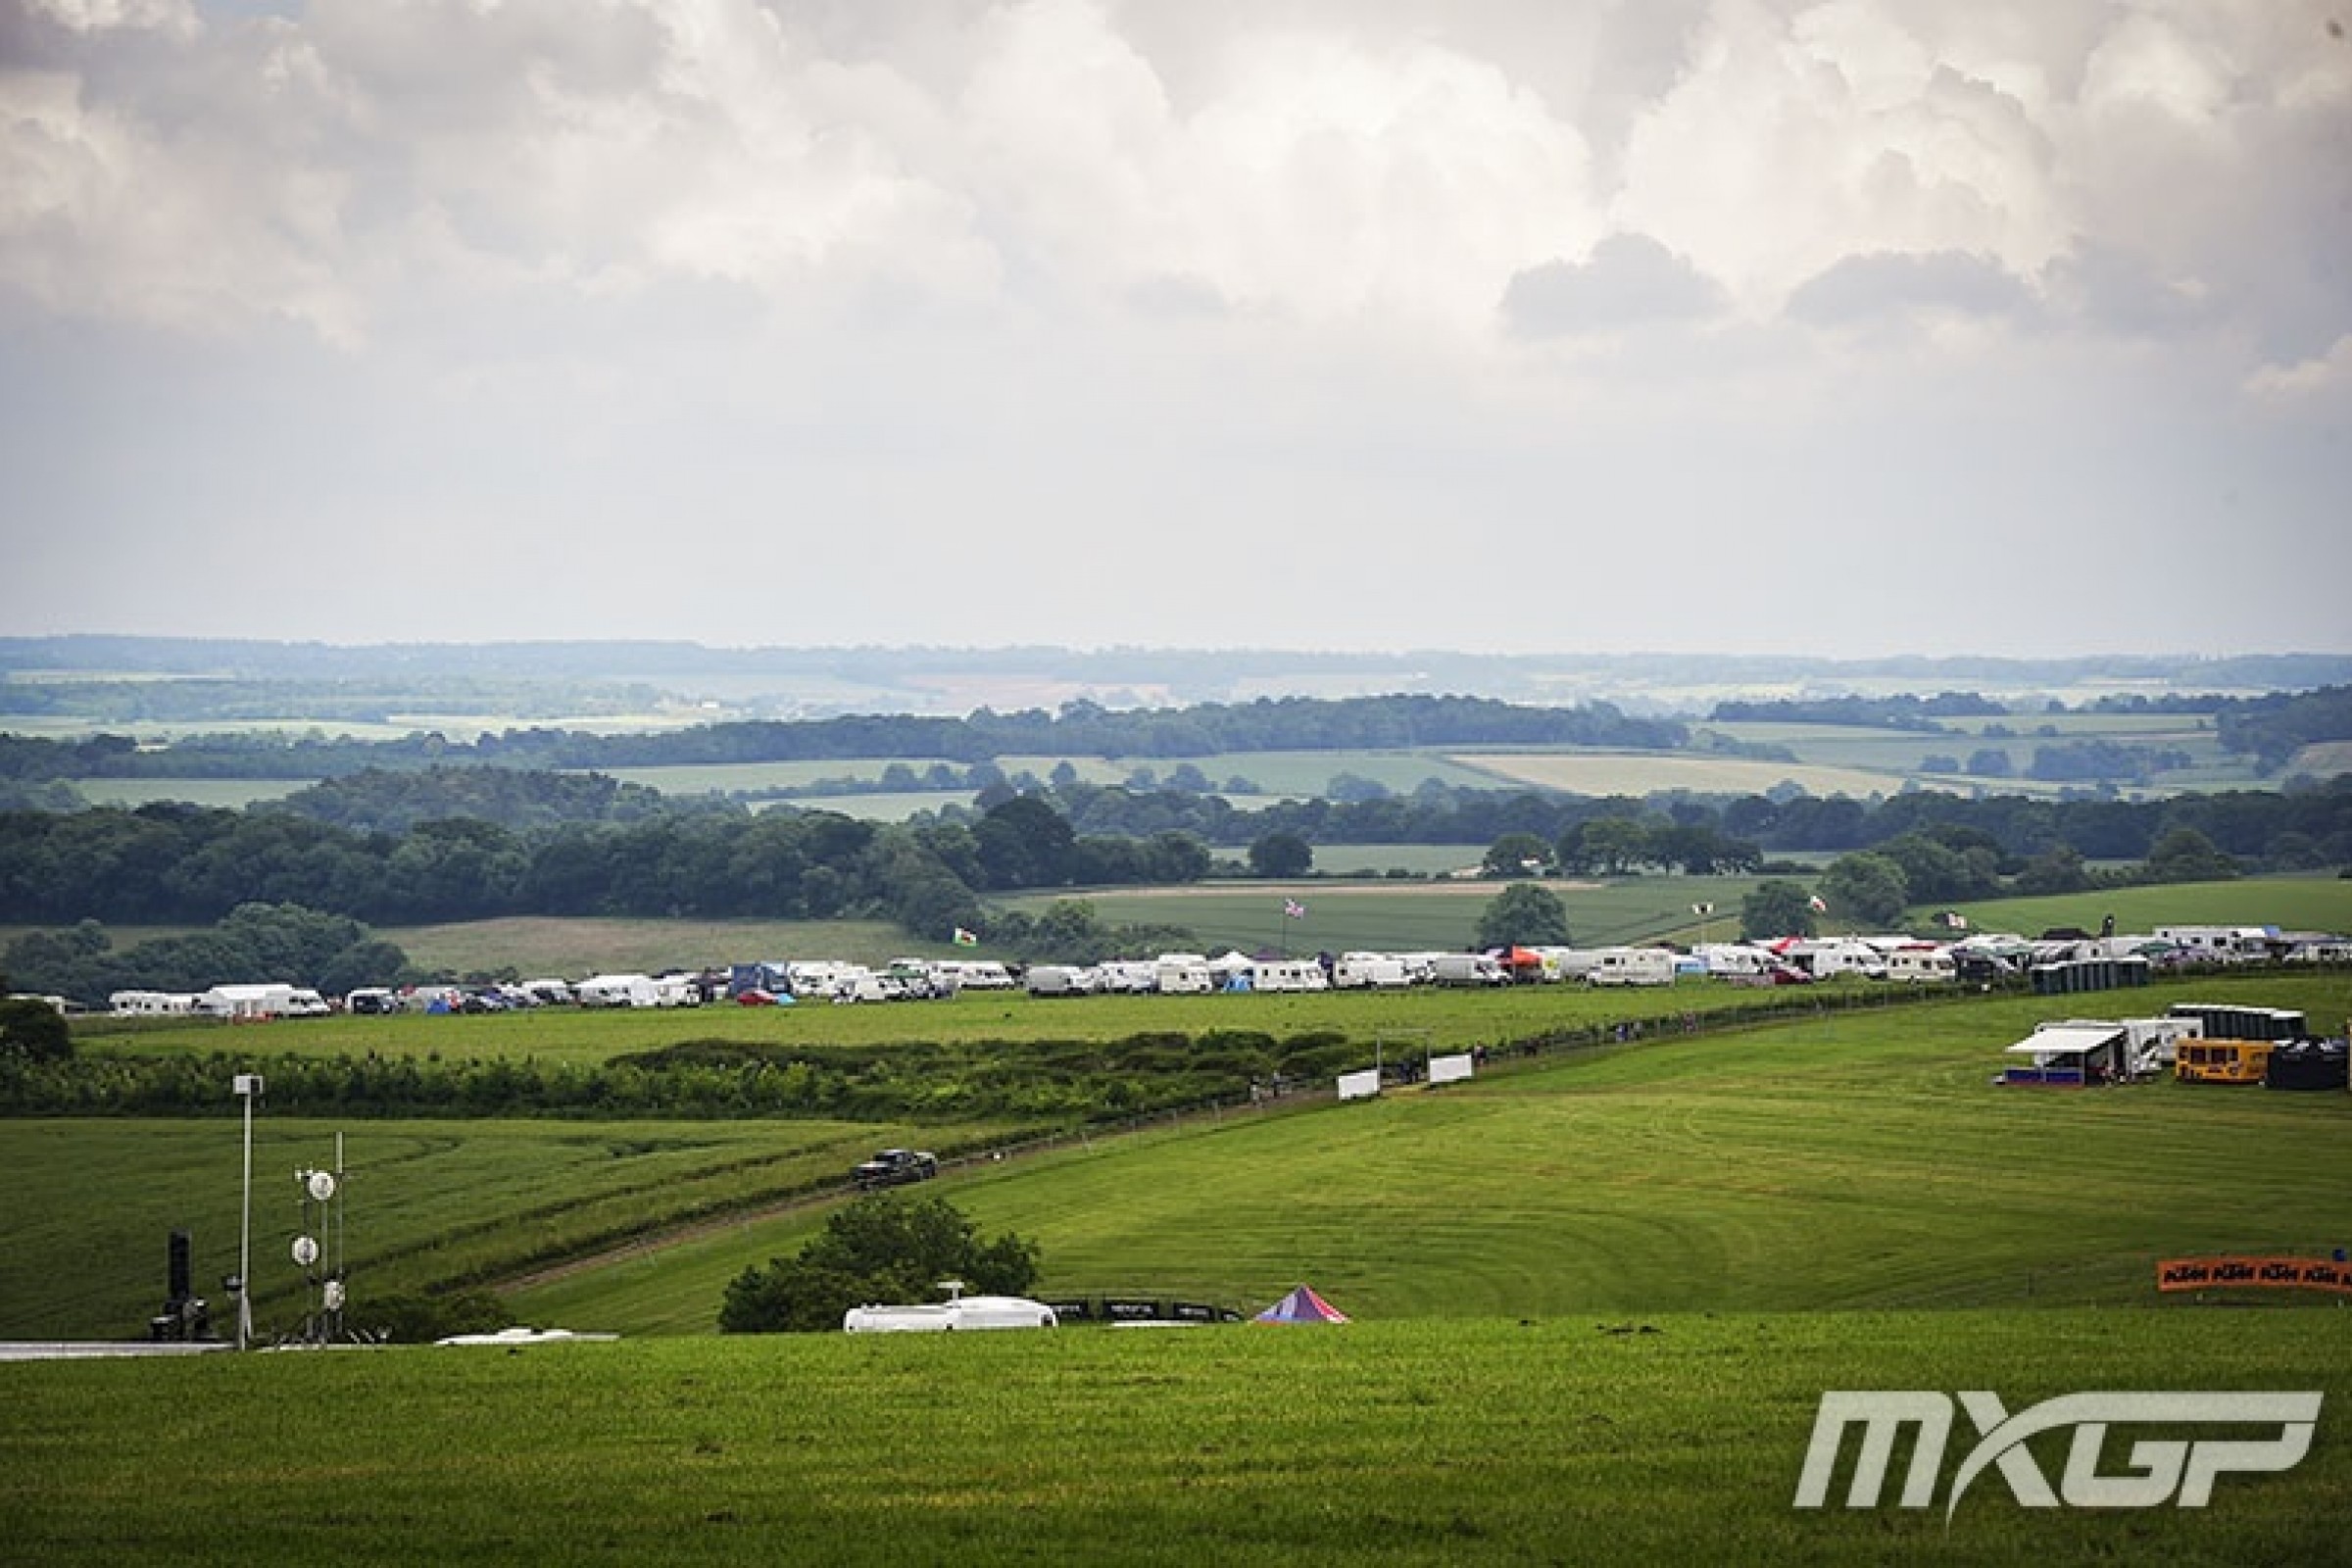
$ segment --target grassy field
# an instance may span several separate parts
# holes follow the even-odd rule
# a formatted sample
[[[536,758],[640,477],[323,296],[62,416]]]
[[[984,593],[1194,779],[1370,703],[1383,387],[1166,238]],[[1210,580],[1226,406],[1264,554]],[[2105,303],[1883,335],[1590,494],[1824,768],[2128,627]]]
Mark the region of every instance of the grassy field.
[[[353,1278],[377,1295],[416,1292],[500,1275],[833,1185],[874,1148],[914,1140],[912,1127],[833,1122],[318,1121],[270,1116],[266,1108],[256,1121],[254,1232],[257,1321],[266,1332],[293,1327],[301,1313],[302,1279],[286,1251],[303,1219],[296,1170],[335,1167],[341,1138],[346,1241]],[[8,1248],[0,1249],[0,1339],[138,1339],[165,1297],[167,1238],[174,1228],[190,1231],[196,1289],[223,1307],[219,1280],[236,1272],[242,1187],[242,1129],[233,1114],[217,1121],[47,1120],[0,1122],[0,1182],[13,1197]],[[949,1137],[987,1141],[996,1131],[986,1124],[956,1129]],[[714,1321],[715,1296],[701,1327]]]
[[[2119,933],[2146,933],[2164,924],[2274,925],[2288,931],[2352,932],[2352,878],[2313,874],[2117,889],[2043,898],[2020,898],[1956,906],[1969,917],[1973,930],[2016,932],[2031,936],[2055,927],[2098,931],[2106,915],[2114,914]]]
[[[1784,782],[1794,782],[1813,795],[1865,797],[1895,794],[1904,782],[1902,775],[1805,761],[1786,762],[1663,753],[1528,752],[1460,756],[1456,760],[1505,779],[1543,788],[1589,796],[1642,796],[1659,791],[1681,790],[1703,794],[1761,794]]]
[[[2239,1313],[2141,1312],[1595,1316],[1126,1334],[1114,1332],[572,1344],[512,1351],[413,1348],[345,1353],[0,1365],[0,1509],[16,1560],[48,1564],[295,1562],[453,1563],[1230,1564],[2154,1562],[2183,1565],[2338,1562],[2352,1488],[2352,1443],[2338,1414],[2352,1391],[2337,1311],[2263,1313],[2258,1334]],[[2013,1413],[2044,1398],[2089,1389],[2319,1390],[2325,1404],[2310,1455],[2283,1476],[2223,1475],[2205,1508],[2021,1508],[1994,1472],[1943,1509],[1969,1434],[1953,1433],[1935,1508],[1793,1509],[1796,1480],[1822,1393],[1846,1389],[1993,1390]],[[2067,1464],[2063,1434],[2033,1447],[2053,1485]],[[2132,1431],[2108,1437],[2105,1471],[2121,1475]]]
[[[1288,1116],[1237,1112],[1132,1142],[1089,1142],[953,1178],[942,1186],[990,1229],[1008,1227],[1041,1241],[1053,1289],[1193,1291],[1213,1298],[1269,1298],[1302,1278],[1376,1316],[1502,1316],[1598,1310],[1752,1310],[2145,1302],[2156,1257],[2203,1250],[2326,1250],[2352,1244],[2352,1099],[2157,1084],[2075,1094],[1994,1088],[2001,1050],[2049,1016],[2159,1011],[2173,999],[2224,997],[2304,1007],[2321,1022],[2352,1011],[2352,980],[2164,986],[2115,999],[2015,999],[1847,1014],[1535,1062],[1495,1062],[1477,1084]],[[699,1238],[661,1264],[639,1257],[610,1282],[579,1273],[518,1298],[536,1319],[633,1332],[694,1332],[728,1277],[796,1246],[820,1217],[805,1213]]]

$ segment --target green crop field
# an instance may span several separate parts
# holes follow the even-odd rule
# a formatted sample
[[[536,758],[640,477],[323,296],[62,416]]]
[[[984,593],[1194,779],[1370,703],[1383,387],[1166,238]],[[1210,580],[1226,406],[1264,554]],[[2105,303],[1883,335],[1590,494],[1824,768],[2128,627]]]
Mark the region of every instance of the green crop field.
[[[522,1350],[409,1348],[347,1353],[0,1365],[0,1505],[12,1557],[44,1564],[295,1562],[1003,1564],[1611,1564],[2142,1561],[2183,1565],[2340,1562],[2352,1452],[2340,1412],[2352,1392],[2337,1311],[2243,1315],[2149,1312],[1596,1316],[1275,1328],[551,1345]],[[2011,1411],[2081,1389],[2319,1390],[2324,1409],[2309,1455],[2284,1475],[2223,1474],[2205,1508],[2023,1508],[1993,1471],[1943,1507],[1970,1435],[1957,1424],[1934,1508],[1795,1509],[1790,1503],[1822,1393],[1838,1389],[1994,1390]],[[2032,1446],[2053,1485],[2068,1463],[2063,1434]],[[2129,1427],[2108,1436],[2107,1473],[2123,1471]]]
[[[1895,794],[1903,785],[1902,775],[1802,761],[1780,762],[1675,753],[1530,752],[1456,757],[1463,765],[1489,771],[1499,779],[1585,796],[1643,796],[1654,792],[1679,790],[1701,794],[1762,794],[1785,782],[1794,782],[1813,795],[1865,797]]]

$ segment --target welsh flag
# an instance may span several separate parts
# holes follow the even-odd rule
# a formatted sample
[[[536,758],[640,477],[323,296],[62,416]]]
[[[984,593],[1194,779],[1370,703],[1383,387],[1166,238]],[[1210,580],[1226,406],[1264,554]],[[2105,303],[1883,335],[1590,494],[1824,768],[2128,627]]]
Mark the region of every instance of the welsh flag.
[[[978,945],[979,939],[977,934],[959,926],[953,929],[953,944],[961,947],[973,947]]]
[[[1303,904],[1294,899],[1285,898],[1283,912],[1286,917],[1293,918],[1304,918],[1307,909]]]

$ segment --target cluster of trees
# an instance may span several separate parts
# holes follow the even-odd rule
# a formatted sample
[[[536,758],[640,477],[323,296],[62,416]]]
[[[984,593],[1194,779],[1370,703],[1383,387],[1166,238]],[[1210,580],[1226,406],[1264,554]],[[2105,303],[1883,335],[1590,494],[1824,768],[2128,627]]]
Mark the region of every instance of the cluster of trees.
[[[751,1267],[726,1285],[718,1324],[724,1333],[819,1332],[839,1329],[847,1310],[863,1303],[914,1303],[935,1300],[939,1280],[961,1280],[971,1295],[1023,1295],[1035,1285],[1040,1265],[1039,1248],[1011,1231],[984,1242],[975,1223],[945,1200],[885,1194],[862,1198],[830,1215],[823,1230],[793,1256]]]
[[[200,992],[224,981],[270,980],[311,986],[329,996],[361,986],[393,984],[406,976],[410,965],[405,952],[350,917],[292,905],[253,903],[240,906],[204,931],[147,940],[120,950],[100,922],[86,919],[62,929],[28,932],[10,942],[0,960],[20,984],[43,996],[62,996],[95,1007],[122,989]]]
[[[1086,831],[1071,810],[1100,821],[1109,801],[1166,809],[1215,801],[1206,818],[1154,815],[1148,822],[1208,821],[1260,877],[1304,875],[1319,842],[1446,842],[1484,845],[1491,873],[1757,873],[1774,850],[1875,852],[1898,864],[1915,903],[2083,886],[2085,861],[2143,861],[2162,880],[2221,866],[2291,870],[2352,865],[2352,776],[2319,789],[2183,796],[2158,802],[2065,801],[1908,792],[1886,801],[1749,795],[1725,802],[1571,798],[1524,792],[1446,792],[1416,801],[1298,802],[1247,813],[1209,798],[1082,785],[998,798],[984,808],[886,825],[820,811],[753,810],[716,802],[630,816],[644,803],[620,789],[578,792],[615,818],[513,827],[471,816],[433,817],[400,832],[357,830],[282,809],[226,810],[172,804],[69,812],[0,811],[0,922],[188,925],[222,920],[243,905],[290,906],[376,925],[455,921],[516,913],[884,918],[932,941],[986,924],[989,894],[1062,887],[1187,884],[1229,868],[1192,827],[1160,824],[1146,834]],[[485,795],[509,801],[570,799],[571,780],[528,775],[496,783]],[[346,930],[353,958],[328,973],[379,975],[390,958]],[[214,965],[209,936],[192,939],[172,972],[237,972],[243,965]],[[102,967],[103,952],[41,954],[44,971],[68,959]]]
[[[2010,711],[2004,704],[1972,692],[1947,692],[1930,696],[1901,694],[1880,697],[1847,696],[1798,699],[1728,700],[1716,704],[1709,716],[1712,722],[1769,722],[1836,725],[1931,732],[1942,732],[1945,719],[2000,716]]]

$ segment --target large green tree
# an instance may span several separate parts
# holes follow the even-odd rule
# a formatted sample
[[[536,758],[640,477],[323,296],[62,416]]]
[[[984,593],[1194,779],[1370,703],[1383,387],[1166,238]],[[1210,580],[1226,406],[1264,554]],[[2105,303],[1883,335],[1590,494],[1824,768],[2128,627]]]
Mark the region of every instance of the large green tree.
[[[1516,946],[1566,946],[1571,942],[1565,908],[1557,895],[1534,882],[1517,882],[1501,891],[1485,908],[1478,923],[1476,945],[1483,949]]]
[[[1286,878],[1303,875],[1312,867],[1313,849],[1300,835],[1286,831],[1276,831],[1264,835],[1250,846],[1248,859],[1253,873],[1261,877]]]
[[[726,1287],[718,1320],[722,1333],[815,1332],[839,1328],[845,1311],[863,1303],[935,1300],[940,1281],[960,1280],[970,1294],[1020,1294],[1032,1288],[1040,1265],[1037,1246],[1010,1233],[983,1242],[975,1223],[944,1199],[882,1194],[861,1198],[830,1216],[824,1229],[794,1256],[748,1268]]]
[[[1859,852],[1839,857],[1824,873],[1821,885],[1822,895],[1834,912],[1857,925],[1886,927],[1897,923],[1911,900],[1902,866],[1887,856],[1873,852]]]
[[[1740,931],[1743,942],[1765,942],[1787,937],[1811,937],[1818,932],[1811,898],[1803,886],[1789,879],[1769,879],[1758,884],[1743,900],[1740,912]]]

